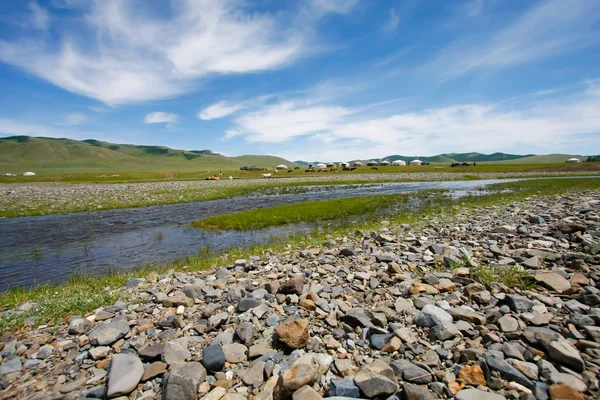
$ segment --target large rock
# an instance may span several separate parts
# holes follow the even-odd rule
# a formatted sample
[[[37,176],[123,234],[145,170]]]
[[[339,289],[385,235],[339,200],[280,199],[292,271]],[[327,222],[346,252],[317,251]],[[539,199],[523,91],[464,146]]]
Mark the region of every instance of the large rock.
[[[411,383],[422,384],[427,384],[432,381],[432,377],[430,373],[426,370],[420,367],[405,359],[400,359],[402,360],[397,360],[391,363],[391,367],[397,377],[402,379]]]
[[[539,272],[535,274],[535,280],[539,282],[550,289],[560,293],[571,289],[571,285],[569,281],[559,274],[554,272],[550,272],[546,273]]]
[[[144,367],[137,355],[130,353],[121,353],[113,356],[111,362],[108,376],[107,395],[108,398],[116,397],[129,394],[134,390],[144,374]]]
[[[192,356],[191,354],[183,344],[178,340],[172,340],[166,343],[164,352],[162,356],[162,360],[168,364],[180,363],[185,361]]]
[[[197,398],[198,388],[199,384],[205,381],[207,375],[206,370],[199,362],[189,362],[187,363],[175,365],[170,372],[168,378],[164,384],[162,400],[194,400]]]
[[[389,395],[393,394],[398,390],[398,386],[394,372],[387,364],[381,361],[375,361],[373,363],[363,366],[354,377],[354,381],[356,384],[366,396],[371,398],[382,395]]]
[[[226,360],[224,353],[219,345],[211,345],[206,347],[203,351],[203,357],[202,362],[205,368],[209,370],[214,372],[221,371],[224,367]]]
[[[488,367],[498,372],[502,378],[510,381],[514,381],[524,386],[529,389],[533,389],[533,383],[527,377],[514,367],[505,360],[495,356],[489,353],[485,353],[483,357]]]
[[[360,397],[360,391],[359,387],[355,384],[353,380],[347,379],[331,379],[328,391],[330,396],[337,396],[349,398],[356,398]]]
[[[409,400],[435,400],[434,396],[431,393],[427,387],[422,386],[405,382],[403,385],[403,391],[404,399]]]
[[[437,325],[447,325],[453,323],[453,319],[451,315],[442,309],[436,306],[430,304],[426,304],[417,316],[415,320],[415,324],[426,327],[433,327]]]
[[[0,375],[6,375],[11,373],[18,372],[22,371],[23,367],[21,359],[18,357],[14,357],[14,358],[4,361],[0,366]]]
[[[110,345],[125,336],[130,331],[128,322],[124,320],[120,319],[108,323],[104,323],[95,327],[88,335],[91,344],[96,345]]]
[[[365,310],[362,308],[351,308],[341,319],[342,321],[353,327],[359,326],[365,328],[375,328],[375,325],[371,321],[372,316],[370,312]]]
[[[306,385],[312,385],[318,378],[317,370],[308,364],[299,364],[282,372],[280,376],[281,384],[284,393],[292,393]]]
[[[90,330],[92,326],[92,322],[86,319],[80,318],[76,319],[74,319],[70,324],[68,329],[68,333],[72,335],[80,335],[84,334]]]
[[[583,372],[585,365],[581,355],[578,350],[571,346],[569,342],[563,339],[562,340],[552,341],[548,347],[548,352],[551,358],[559,363],[568,367],[578,372]]]
[[[294,320],[278,326],[276,330],[279,340],[292,349],[298,349],[307,345],[309,341],[309,324],[308,320],[300,319],[302,320]]]

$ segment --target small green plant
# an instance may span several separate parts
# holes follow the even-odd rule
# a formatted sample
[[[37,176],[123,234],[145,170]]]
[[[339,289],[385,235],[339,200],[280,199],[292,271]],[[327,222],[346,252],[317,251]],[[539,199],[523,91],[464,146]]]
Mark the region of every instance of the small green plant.
[[[508,287],[518,287],[524,289],[529,289],[533,287],[535,283],[533,276],[529,272],[518,265],[496,267],[487,265],[485,266],[479,266],[472,270],[471,276],[477,281],[488,287],[491,287],[493,283],[499,283]]]

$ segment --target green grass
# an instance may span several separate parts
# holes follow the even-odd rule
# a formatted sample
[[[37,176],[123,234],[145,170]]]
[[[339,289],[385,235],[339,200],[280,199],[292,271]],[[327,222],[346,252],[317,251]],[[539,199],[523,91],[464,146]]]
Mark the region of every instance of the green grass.
[[[511,288],[519,287],[523,289],[530,289],[535,285],[535,281],[533,275],[525,269],[517,265],[499,267],[489,266],[479,266],[473,269],[470,276],[475,280],[485,285],[486,287],[491,288],[493,283],[499,283]]]
[[[257,209],[211,217],[201,220],[192,222],[193,228],[211,230],[236,230],[241,231],[263,229],[268,227],[307,222],[337,220],[359,215],[367,215],[382,211],[407,200],[411,196],[406,194],[398,194],[396,195],[379,195],[309,202]]]
[[[128,278],[145,276],[152,271],[164,273],[170,270],[198,271],[217,266],[230,265],[237,259],[258,255],[262,255],[266,252],[289,251],[295,249],[303,249],[311,245],[318,245],[333,237],[362,237],[366,232],[382,229],[380,220],[366,219],[350,226],[327,226],[314,229],[309,235],[296,235],[288,239],[280,239],[264,245],[232,249],[221,255],[212,254],[207,250],[181,261],[160,265],[148,265],[136,270],[97,277],[86,275],[73,275],[67,283],[58,285],[43,285],[29,289],[13,288],[0,294],[0,308],[5,310],[19,305],[25,302],[34,302],[40,304],[40,309],[17,315],[5,312],[0,319],[0,332],[11,331],[21,326],[26,317],[34,315],[39,317],[37,324],[47,323],[54,324],[70,315],[84,315],[98,308],[112,304],[117,300],[131,300],[123,286]],[[540,196],[575,193],[593,190],[597,191],[600,186],[600,179],[595,178],[587,179],[562,179],[531,181],[516,183],[505,183],[494,185],[494,193],[478,196],[469,196],[456,201],[445,198],[430,202],[425,208],[412,211],[401,209],[397,214],[385,216],[392,227],[407,223],[417,230],[427,225],[437,226],[468,221],[473,214],[479,215],[492,212],[492,207],[504,207],[512,202]],[[494,280],[526,286],[528,277],[520,276],[517,271],[507,271],[503,278],[481,266],[482,270],[474,270],[475,277],[482,282],[493,282]]]

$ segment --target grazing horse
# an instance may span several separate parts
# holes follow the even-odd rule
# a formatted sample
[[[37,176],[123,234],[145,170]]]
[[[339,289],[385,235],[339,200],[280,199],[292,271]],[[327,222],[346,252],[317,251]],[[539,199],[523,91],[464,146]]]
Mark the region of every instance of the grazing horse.
[[[295,170],[299,170],[301,168],[297,166],[293,169]]]
[[[456,162],[454,163],[453,164],[452,162],[451,167],[456,167],[460,166],[460,163]]]
[[[309,172],[315,172],[314,168],[310,168],[304,171],[308,173]]]
[[[352,167],[351,166],[350,171],[354,171],[358,168],[355,167]]]
[[[336,172],[339,170],[336,168],[332,168],[331,167],[330,172]]]

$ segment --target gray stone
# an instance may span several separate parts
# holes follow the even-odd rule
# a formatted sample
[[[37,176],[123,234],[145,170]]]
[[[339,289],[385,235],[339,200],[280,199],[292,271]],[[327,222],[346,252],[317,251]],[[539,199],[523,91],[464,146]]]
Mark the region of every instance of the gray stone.
[[[108,323],[104,323],[95,327],[88,335],[91,344],[96,345],[110,345],[112,344],[129,333],[129,326],[126,320],[119,319]]]
[[[467,389],[464,389],[455,394],[455,400],[503,400],[507,399],[504,396],[494,393],[471,388]]]
[[[506,300],[511,310],[515,312],[520,313],[528,311],[533,307],[534,303],[526,297],[521,295],[513,294],[506,294]]]
[[[248,322],[243,322],[236,327],[235,332],[239,339],[247,346],[251,345],[255,332],[254,325]]]
[[[44,360],[51,356],[54,352],[54,348],[50,345],[46,345],[42,346],[39,350],[36,358],[41,359],[39,360]]]
[[[429,327],[433,327],[437,325],[448,325],[453,323],[453,319],[451,315],[442,309],[436,306],[428,304],[424,306],[417,316],[414,322],[420,326]]]
[[[221,371],[224,367],[226,360],[224,353],[219,345],[211,345],[206,347],[203,351],[203,357],[202,362],[205,368],[209,370],[214,372]]]
[[[505,379],[514,381],[530,389],[534,388],[533,387],[533,383],[527,377],[514,367],[505,360],[495,356],[489,351],[483,355],[483,359],[484,359],[488,367],[498,372]]]
[[[109,398],[127,395],[132,392],[140,381],[144,373],[143,364],[136,354],[128,353],[120,353],[122,354],[117,354],[112,357],[108,376],[107,397]]]
[[[403,380],[411,383],[422,384],[429,384],[432,380],[432,375],[426,370],[418,366],[407,360],[402,359],[392,362],[390,366],[398,378],[402,378]]]
[[[80,318],[76,319],[74,319],[70,324],[68,329],[68,333],[72,335],[80,335],[84,334],[90,330],[92,326],[92,324],[89,320]]]
[[[498,325],[501,331],[505,333],[515,332],[519,329],[519,325],[518,321],[514,318],[510,316],[506,315],[503,315],[497,322]]]
[[[353,380],[347,379],[335,379],[335,378],[330,381],[328,392],[329,396],[337,396],[349,398],[360,398],[360,391],[359,387],[355,384]]]
[[[199,362],[189,362],[187,363],[174,365],[165,383],[162,400],[194,400],[197,398],[198,388],[199,384],[205,381],[207,375],[206,370]]]
[[[242,377],[242,381],[245,385],[250,386],[257,386],[261,385],[264,381],[264,370],[266,365],[265,361],[254,361],[250,367]]]
[[[246,354],[248,349],[245,345],[237,343],[232,343],[230,344],[226,344],[222,346],[222,350],[228,363],[239,363],[247,360]]]
[[[260,306],[263,302],[254,298],[241,298],[238,303],[237,310],[240,312],[245,312],[253,308]]]
[[[434,400],[434,397],[426,387],[421,386],[407,382],[403,384],[403,394],[405,400]]]
[[[370,313],[362,308],[352,308],[343,316],[341,318],[342,321],[353,327],[359,326],[365,328],[375,328],[375,325],[371,321],[370,317],[371,317]]]
[[[583,360],[578,350],[571,346],[569,342],[563,339],[563,340],[552,341],[548,347],[548,352],[551,358],[559,363],[568,367],[577,372],[583,372],[585,365]]]
[[[439,340],[443,341],[451,339],[456,336],[462,336],[456,324],[448,324],[446,325],[437,325],[430,329],[429,334],[433,340]]]
[[[162,360],[168,364],[183,362],[191,356],[191,354],[180,342],[172,340],[166,343],[164,352],[162,356]]]
[[[392,369],[385,363],[381,361],[375,361],[373,363],[363,366],[354,377],[354,381],[364,394],[371,398],[374,397],[387,394],[388,395],[395,393],[398,388],[395,375]]]
[[[375,334],[371,335],[370,340],[371,346],[378,350],[380,350],[388,343],[392,336],[392,334]]]
[[[20,358],[19,357],[16,357],[9,359],[4,362],[0,365],[0,375],[6,375],[11,373],[18,372],[22,371],[23,366]]]

